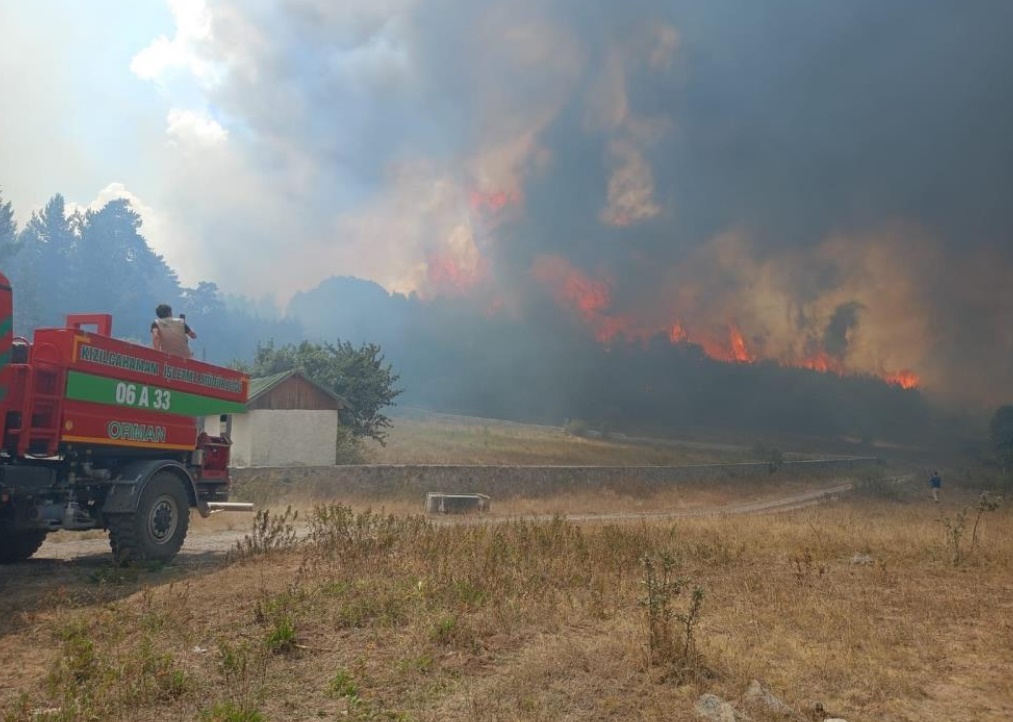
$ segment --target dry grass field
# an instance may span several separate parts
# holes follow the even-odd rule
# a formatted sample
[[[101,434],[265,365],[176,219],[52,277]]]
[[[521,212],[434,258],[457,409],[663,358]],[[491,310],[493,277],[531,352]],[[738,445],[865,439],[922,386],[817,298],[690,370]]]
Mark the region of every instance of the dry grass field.
[[[755,720],[814,720],[816,701],[831,715],[850,720],[1004,720],[1013,718],[1013,574],[1012,514],[1006,508],[976,516],[974,492],[947,488],[942,506],[930,503],[925,488],[887,482],[904,470],[860,471],[857,492],[819,506],[776,514],[728,513],[696,518],[644,517],[721,509],[738,510],[849,480],[784,471],[753,480],[720,478],[665,487],[647,485],[493,500],[492,512],[478,517],[420,518],[421,501],[397,496],[335,500],[293,492],[256,517],[224,515],[194,522],[191,533],[198,540],[240,529],[241,543],[233,552],[192,555],[164,568],[116,569],[104,553],[35,560],[0,575],[0,720],[195,720],[206,722],[289,720],[691,720],[700,694],[718,694]],[[371,449],[372,460],[395,463],[562,464],[679,464],[744,460],[742,448],[713,445],[649,445],[572,438],[555,429],[450,417],[399,418],[386,449]],[[791,708],[785,715],[750,707],[740,697],[754,678],[760,680]],[[97,534],[60,534],[51,542],[70,546]]]
[[[706,445],[649,445],[569,436],[557,428],[428,413],[416,413],[396,420],[385,447],[370,444],[367,453],[369,463],[392,464],[460,463],[464,464],[669,465],[741,461],[746,458],[743,451]]]
[[[976,496],[951,497],[936,507],[920,487],[898,501],[858,494],[824,505],[784,514],[596,522],[501,520],[485,524],[453,524],[405,514],[382,515],[329,503],[308,514],[310,537],[296,543],[283,513],[262,517],[230,560],[205,567],[126,570],[90,565],[78,583],[47,590],[45,602],[6,609],[0,619],[4,681],[0,694],[2,720],[198,720],[224,722],[271,720],[688,720],[701,693],[719,694],[755,719],[811,719],[814,703],[847,720],[1009,720],[1013,716],[1013,515],[1006,507],[982,515],[972,541]],[[793,710],[787,717],[745,708],[739,699],[752,679],[759,679]],[[708,503],[732,493],[727,489],[706,496]]]

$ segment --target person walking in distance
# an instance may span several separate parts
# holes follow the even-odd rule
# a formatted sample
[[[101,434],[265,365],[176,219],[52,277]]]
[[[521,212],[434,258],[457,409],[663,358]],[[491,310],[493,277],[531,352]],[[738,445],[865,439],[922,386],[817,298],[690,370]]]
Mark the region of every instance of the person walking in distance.
[[[151,325],[152,346],[156,349],[183,358],[190,358],[192,354],[189,348],[188,339],[196,338],[196,333],[187,325],[184,317],[173,318],[171,306],[167,304],[159,304],[156,309],[156,318]]]
[[[939,473],[937,470],[933,470],[930,477],[930,483],[931,491],[934,502],[939,503],[939,491],[941,487],[941,478]]]

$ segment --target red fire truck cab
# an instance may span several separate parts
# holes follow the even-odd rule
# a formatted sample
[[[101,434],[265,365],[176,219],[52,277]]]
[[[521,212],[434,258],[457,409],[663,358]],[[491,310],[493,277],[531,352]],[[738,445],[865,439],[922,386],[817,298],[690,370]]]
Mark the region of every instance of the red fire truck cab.
[[[187,533],[191,507],[204,516],[219,510],[250,510],[252,505],[229,503],[229,438],[201,431],[199,418],[245,411],[249,378],[240,372],[168,354],[112,337],[112,317],[105,314],[68,315],[65,327],[35,330],[33,341],[13,336],[13,303],[10,282],[0,273],[0,554],[0,563],[22,561],[35,553],[51,530],[107,529],[114,558],[121,564],[145,560],[168,561],[179,551]]]

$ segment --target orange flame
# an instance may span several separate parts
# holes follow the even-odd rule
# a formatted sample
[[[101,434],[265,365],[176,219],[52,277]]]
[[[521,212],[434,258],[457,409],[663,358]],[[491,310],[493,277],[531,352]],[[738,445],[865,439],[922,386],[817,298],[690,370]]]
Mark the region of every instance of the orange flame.
[[[682,340],[699,345],[707,356],[716,360],[733,363],[754,363],[757,359],[756,354],[750,351],[741,332],[735,323],[730,323],[727,329],[727,337],[708,335],[701,336],[689,335]]]
[[[920,378],[915,372],[909,369],[903,369],[894,373],[887,373],[882,376],[883,380],[890,384],[898,386],[904,389],[910,389],[917,388],[920,384]]]
[[[798,366],[812,370],[826,373],[830,372],[842,375],[845,373],[844,366],[840,359],[832,356],[822,349],[801,360],[798,364]]]
[[[621,337],[629,341],[637,339],[645,340],[653,334],[647,330],[635,327],[633,319],[625,315],[616,315],[608,313],[611,303],[611,279],[593,279],[561,256],[538,256],[531,267],[532,276],[551,289],[558,305],[576,311],[581,318],[591,329],[597,341],[601,343],[610,343]]]
[[[531,273],[539,281],[551,288],[559,305],[577,310],[583,319],[593,325],[609,306],[611,302],[611,285],[610,281],[594,280],[559,256],[538,256],[532,266]]]
[[[756,349],[752,348],[736,322],[729,322],[725,328],[700,331],[677,320],[664,329],[644,324],[631,316],[610,313],[612,283],[610,279],[594,279],[560,256],[538,256],[531,267],[532,276],[551,289],[558,305],[575,311],[589,328],[598,342],[607,344],[622,339],[628,342],[645,342],[659,334],[665,334],[672,344],[693,344],[699,346],[709,358],[722,362],[746,364],[753,363],[764,357]],[[804,368],[843,376],[849,373],[843,360],[820,349],[804,357],[769,359],[784,366]],[[916,388],[921,384],[918,375],[909,368],[893,373],[881,373],[880,377],[887,383],[906,389]]]
[[[466,294],[487,277],[489,269],[487,260],[481,257],[477,263],[465,263],[450,253],[432,253],[428,256],[426,271],[429,288],[436,289],[439,294],[449,296],[458,296]]]
[[[734,360],[740,363],[751,363],[756,360],[756,356],[747,349],[745,341],[738,327],[733,324],[729,328],[729,340],[732,353]]]

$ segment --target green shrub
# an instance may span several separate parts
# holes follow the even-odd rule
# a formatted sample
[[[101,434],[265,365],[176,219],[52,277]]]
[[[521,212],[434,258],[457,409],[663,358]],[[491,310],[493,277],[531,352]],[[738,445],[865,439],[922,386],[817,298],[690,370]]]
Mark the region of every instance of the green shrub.
[[[257,710],[240,707],[229,701],[217,703],[210,708],[201,712],[200,717],[201,722],[266,722],[264,715]]]
[[[350,673],[344,669],[339,669],[329,683],[327,691],[328,695],[333,698],[354,698],[358,697],[358,688]]]
[[[644,580],[645,596],[642,602],[647,611],[648,638],[651,664],[665,668],[679,679],[687,679],[704,671],[701,658],[697,651],[695,635],[702,609],[704,590],[698,586],[694,586],[684,610],[680,611],[676,609],[674,602],[689,585],[688,580],[674,577],[677,561],[665,552],[657,555],[647,554],[640,559],[645,575]]]

